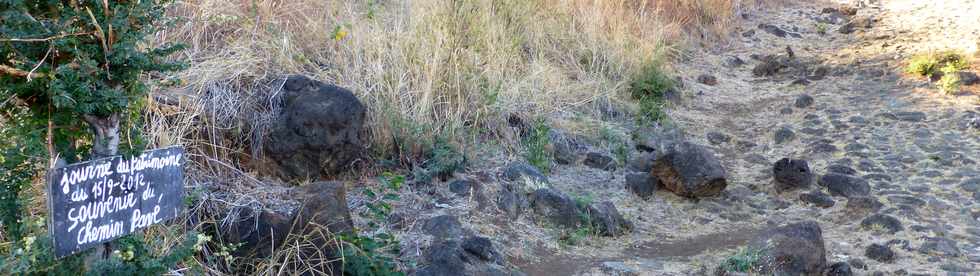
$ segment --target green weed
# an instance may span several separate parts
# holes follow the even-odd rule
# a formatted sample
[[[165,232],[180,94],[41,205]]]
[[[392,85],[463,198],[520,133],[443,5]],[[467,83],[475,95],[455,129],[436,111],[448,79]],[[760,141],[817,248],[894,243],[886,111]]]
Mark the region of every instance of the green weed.
[[[525,148],[524,157],[529,163],[544,172],[549,172],[553,158],[547,149],[547,148],[551,141],[549,135],[550,128],[543,119],[536,119],[523,143]]]
[[[638,101],[640,115],[638,119],[641,124],[664,121],[668,119],[664,110],[666,106],[664,98],[666,93],[674,88],[675,84],[673,80],[662,71],[659,64],[655,64],[646,65],[630,84],[629,89],[630,94],[633,99]]]
[[[733,272],[751,272],[760,261],[763,254],[763,250],[753,249],[749,247],[742,247],[732,256],[725,259],[721,265],[721,267],[724,271]]]

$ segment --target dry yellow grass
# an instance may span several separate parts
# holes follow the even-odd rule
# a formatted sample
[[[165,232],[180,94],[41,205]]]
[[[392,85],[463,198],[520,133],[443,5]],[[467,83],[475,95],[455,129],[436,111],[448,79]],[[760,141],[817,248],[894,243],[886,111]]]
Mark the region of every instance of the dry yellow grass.
[[[505,123],[508,115],[515,112],[531,117],[573,112],[590,113],[589,107],[596,101],[624,103],[623,92],[629,80],[643,65],[662,60],[673,47],[687,42],[689,33],[701,38],[723,33],[736,12],[758,4],[732,0],[610,1],[564,0],[530,1],[513,0],[491,1],[311,1],[247,1],[189,0],[178,3],[173,12],[187,20],[157,36],[160,42],[181,41],[191,47],[185,54],[191,67],[179,76],[188,94],[196,96],[196,102],[185,106],[186,116],[205,116],[196,127],[158,127],[149,134],[161,144],[183,143],[189,132],[211,132],[191,136],[208,138],[212,154],[227,148],[255,155],[265,127],[277,113],[275,79],[288,74],[303,74],[353,90],[369,107],[372,144],[376,152],[389,152],[393,135],[425,140],[425,136],[443,133],[458,137],[463,129],[480,129],[484,136],[495,136]],[[238,130],[243,138],[230,143],[217,138],[219,130]],[[158,94],[173,93],[161,89]]]
[[[220,187],[237,196],[233,202],[211,203],[191,209],[202,210],[200,216],[229,207],[260,196],[248,162],[261,152],[261,140],[281,109],[279,87],[283,75],[302,74],[352,90],[369,107],[370,146],[381,157],[394,152],[393,139],[414,144],[409,153],[418,154],[419,146],[438,134],[456,138],[455,143],[470,144],[477,137],[494,139],[505,135],[508,115],[516,113],[526,117],[545,117],[559,122],[570,116],[596,117],[598,102],[631,106],[626,89],[632,77],[648,64],[662,64],[688,42],[719,39],[740,12],[766,2],[730,0],[541,0],[453,1],[447,0],[401,1],[281,0],[184,0],[172,7],[172,14],[186,19],[157,35],[156,43],[181,42],[190,47],[182,55],[191,66],[177,76],[180,87],[155,89],[145,117],[146,133],[152,146],[184,144],[192,158],[192,181]],[[209,274],[219,274],[226,269],[220,262],[211,263],[202,257],[201,264]],[[274,260],[254,266],[273,275],[281,264]],[[277,254],[276,260],[290,260],[288,250]]]

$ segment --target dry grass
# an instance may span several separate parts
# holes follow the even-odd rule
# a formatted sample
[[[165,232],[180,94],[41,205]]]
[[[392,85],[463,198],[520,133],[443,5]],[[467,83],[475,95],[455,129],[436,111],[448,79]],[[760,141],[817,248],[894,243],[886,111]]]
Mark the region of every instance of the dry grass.
[[[183,56],[191,67],[174,78],[182,84],[176,88],[155,88],[145,116],[146,133],[152,146],[184,145],[192,159],[191,185],[221,192],[203,195],[210,204],[193,208],[187,225],[227,221],[207,214],[220,214],[238,206],[264,205],[279,198],[255,176],[254,160],[261,155],[262,141],[280,110],[282,75],[302,74],[352,90],[369,108],[370,147],[377,157],[385,158],[395,153],[394,139],[413,145],[407,155],[421,155],[419,145],[430,142],[437,134],[452,137],[461,145],[508,136],[507,117],[512,114],[551,119],[556,126],[574,115],[598,122],[599,106],[608,105],[632,108],[626,89],[632,77],[650,63],[662,64],[689,42],[720,39],[740,12],[771,1],[763,0],[632,0],[453,1],[227,0],[184,0],[172,7],[172,13],[186,19],[156,36],[157,43],[180,41],[190,46]],[[287,251],[267,263],[255,264],[256,269],[275,275],[278,262],[292,258]],[[198,258],[208,274],[228,272],[226,265]]]

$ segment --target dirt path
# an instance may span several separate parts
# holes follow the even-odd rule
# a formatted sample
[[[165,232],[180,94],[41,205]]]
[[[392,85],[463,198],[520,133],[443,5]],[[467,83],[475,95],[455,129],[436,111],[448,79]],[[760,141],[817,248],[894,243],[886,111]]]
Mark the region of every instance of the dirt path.
[[[686,82],[684,100],[670,111],[673,120],[697,140],[714,148],[731,174],[728,190],[723,198],[690,202],[660,192],[651,202],[631,199],[618,192],[598,193],[600,197],[618,198],[617,207],[636,222],[636,234],[567,250],[531,250],[526,262],[516,262],[530,275],[612,274],[633,275],[688,275],[707,272],[749,237],[733,228],[816,219],[823,227],[829,262],[859,260],[867,266],[856,271],[858,275],[879,271],[887,273],[975,273],[980,256],[980,231],[978,198],[974,194],[980,186],[980,131],[968,125],[975,118],[980,118],[980,99],[977,86],[967,87],[958,95],[941,95],[932,83],[903,74],[904,61],[913,54],[932,50],[955,49],[975,54],[980,36],[980,1],[926,1],[896,0],[877,5],[861,5],[856,15],[837,21],[821,11],[838,3],[805,3],[745,15],[735,37],[723,47],[695,50],[676,69]],[[771,164],[783,157],[806,159],[818,177],[835,165],[871,182],[873,196],[885,204],[881,212],[898,218],[906,230],[891,235],[860,228],[861,218],[850,215],[843,197],[834,197],[836,204],[828,209],[810,206],[798,199],[804,191],[777,193],[772,187]],[[773,75],[759,76],[752,72],[765,55],[786,55],[789,46],[795,63]],[[552,182],[570,183],[580,179],[620,179],[615,175],[570,168],[553,173]],[[899,259],[893,263],[880,263],[863,257],[865,248],[872,243],[891,244]],[[863,21],[850,34],[837,31],[848,20]],[[698,75],[712,75],[719,81],[715,86],[696,82]],[[566,183],[565,190],[574,193],[596,187]],[[794,134],[778,143],[776,131],[785,128]],[[713,142],[706,138],[709,131],[727,138]],[[802,94],[812,98],[812,104],[798,103]],[[736,56],[746,64],[734,66]],[[937,244],[950,246],[935,250]]]

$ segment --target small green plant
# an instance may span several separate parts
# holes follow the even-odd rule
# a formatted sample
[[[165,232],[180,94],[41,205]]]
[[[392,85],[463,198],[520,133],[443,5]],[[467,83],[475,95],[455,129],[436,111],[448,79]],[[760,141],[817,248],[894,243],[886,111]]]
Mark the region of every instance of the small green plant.
[[[393,209],[391,202],[399,199],[398,193],[405,181],[404,176],[385,173],[379,178],[381,184],[376,188],[367,187],[362,191],[366,201],[368,223],[369,231],[359,231],[363,233],[376,233],[370,236],[345,234],[340,236],[340,240],[345,243],[341,251],[344,263],[343,275],[405,275],[397,270],[395,260],[392,256],[397,256],[400,251],[399,243],[395,236],[387,232],[382,225],[390,215]]]
[[[908,73],[931,78],[936,74],[946,70],[957,71],[965,69],[969,67],[969,63],[963,55],[954,51],[945,51],[943,52],[938,52],[915,55],[910,59],[906,70]]]
[[[523,143],[525,148],[524,158],[532,165],[545,172],[550,171],[552,160],[553,158],[547,149],[549,144],[551,143],[549,135],[550,128],[546,123],[544,119],[536,119]]]
[[[675,84],[671,78],[662,72],[659,64],[651,63],[643,68],[640,72],[629,85],[629,91],[632,98],[638,101],[640,115],[638,119],[640,124],[645,124],[653,122],[660,122],[668,119],[664,110],[666,105],[664,98],[666,93],[674,88]]]
[[[559,238],[560,244],[567,246],[577,245],[583,243],[581,242],[590,237],[599,235],[599,231],[592,219],[591,215],[588,210],[594,199],[591,194],[586,194],[588,195],[576,196],[573,199],[575,202],[579,220],[578,226],[571,230],[563,229]]]
[[[600,130],[599,134],[602,139],[606,144],[606,145],[615,156],[617,161],[621,164],[625,164],[628,160],[630,156],[630,152],[628,143],[623,137],[623,135],[621,135],[609,127],[604,125]]]
[[[722,270],[729,272],[752,272],[755,267],[759,264],[763,254],[763,250],[755,249],[748,247],[742,247],[732,256],[725,259],[721,265]]]
[[[826,23],[818,22],[816,25],[816,30],[818,34],[826,34],[827,30],[828,30],[828,26]]]
[[[959,69],[953,64],[948,64],[942,68],[941,71],[943,75],[937,83],[940,92],[951,95],[959,92],[961,81],[958,73]]]
[[[210,237],[190,232],[184,242],[175,248],[170,249],[168,254],[161,256],[152,255],[141,234],[130,235],[119,239],[114,242],[116,249],[110,258],[96,263],[86,274],[91,275],[162,275],[170,271],[170,269],[180,263],[193,258],[194,254],[202,249],[202,245],[211,239]]]
[[[431,150],[431,158],[425,162],[425,167],[427,171],[433,175],[445,180],[452,177],[453,173],[464,169],[466,161],[465,155],[460,152],[457,147],[450,143],[449,139],[441,135],[436,137]]]

